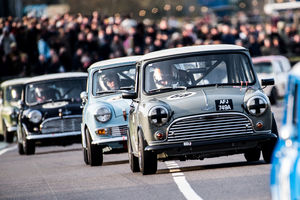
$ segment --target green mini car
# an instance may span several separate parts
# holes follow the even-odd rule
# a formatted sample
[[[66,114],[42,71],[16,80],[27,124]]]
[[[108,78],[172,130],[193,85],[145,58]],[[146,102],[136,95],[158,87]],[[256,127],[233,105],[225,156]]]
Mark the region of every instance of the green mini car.
[[[0,88],[0,135],[1,139],[5,138],[4,139],[5,142],[12,143],[17,130],[17,120],[19,111],[18,106],[18,102],[21,98],[21,97],[22,90],[24,82],[29,78],[15,78],[17,79],[13,79],[2,82]]]
[[[259,161],[261,152],[265,161],[269,164],[274,146],[277,140],[277,127],[268,98],[264,93],[261,86],[274,85],[274,79],[266,79],[259,81],[254,71],[249,52],[243,47],[232,45],[204,45],[176,48],[154,52],[144,55],[137,64],[135,92],[123,92],[122,97],[126,99],[132,99],[131,107],[129,116],[128,149],[130,168],[134,172],[140,171],[144,174],[152,174],[157,172],[157,160],[175,160],[200,159],[237,154],[243,153],[247,161]]]

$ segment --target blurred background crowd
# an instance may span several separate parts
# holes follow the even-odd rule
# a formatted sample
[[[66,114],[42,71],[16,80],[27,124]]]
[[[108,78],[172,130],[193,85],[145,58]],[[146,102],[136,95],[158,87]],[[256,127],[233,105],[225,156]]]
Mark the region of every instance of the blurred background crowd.
[[[190,18],[177,18],[170,16],[166,16],[153,20],[147,18],[137,19],[129,15],[113,14],[109,16],[97,11],[93,11],[89,14],[72,14],[66,13],[53,16],[40,16],[4,17],[0,18],[0,76],[31,76],[50,73],[73,71],[85,71],[94,62],[106,59],[132,55],[139,55],[158,50],[175,47],[208,44],[236,44],[248,48],[253,57],[265,55],[284,55],[290,58],[300,56],[300,30],[298,22],[295,18],[294,12],[287,12],[284,16],[276,15],[263,21],[257,14],[255,22],[249,19],[249,15],[244,11],[238,11],[230,15],[219,17],[210,12],[203,15]]]

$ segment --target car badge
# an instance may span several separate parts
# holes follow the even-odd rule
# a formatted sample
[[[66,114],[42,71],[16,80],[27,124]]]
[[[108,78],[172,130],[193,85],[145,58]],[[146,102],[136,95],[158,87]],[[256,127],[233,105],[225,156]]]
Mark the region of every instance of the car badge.
[[[167,99],[170,100],[175,100],[185,98],[193,95],[197,93],[194,92],[185,92],[183,93],[175,94],[168,97]]]

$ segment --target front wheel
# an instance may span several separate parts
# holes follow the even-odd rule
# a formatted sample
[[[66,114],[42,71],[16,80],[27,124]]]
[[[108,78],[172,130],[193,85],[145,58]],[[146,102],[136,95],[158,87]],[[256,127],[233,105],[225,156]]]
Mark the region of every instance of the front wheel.
[[[8,143],[12,143],[14,138],[14,132],[10,132],[8,131],[6,126],[3,120],[3,127],[4,137],[4,141]]]
[[[131,142],[129,134],[127,134],[127,140],[128,156],[129,160],[130,168],[132,172],[138,172],[140,171],[138,158],[133,154],[132,149]]]
[[[244,156],[247,161],[247,162],[251,162],[258,161],[260,159],[260,155],[261,153],[259,149],[251,149],[247,150],[244,154]]]
[[[18,152],[20,155],[24,155],[24,149],[22,143],[18,143]]]
[[[138,146],[139,150],[139,168],[143,175],[152,174],[156,173],[157,169],[157,155],[154,153],[149,151],[145,151],[145,142],[142,135],[141,131],[139,131],[139,142]]]
[[[103,163],[103,155],[102,148],[101,146],[92,144],[92,139],[88,130],[89,129],[86,129],[87,147],[87,158],[88,164],[90,164],[92,166],[101,166]]]
[[[266,163],[270,163],[271,161],[272,156],[273,152],[274,149],[278,139],[273,139],[274,140],[272,140],[268,142],[263,145],[262,152],[264,160]],[[277,138],[278,138],[278,131],[276,122],[274,117],[272,114],[272,133],[276,135],[277,135]]]

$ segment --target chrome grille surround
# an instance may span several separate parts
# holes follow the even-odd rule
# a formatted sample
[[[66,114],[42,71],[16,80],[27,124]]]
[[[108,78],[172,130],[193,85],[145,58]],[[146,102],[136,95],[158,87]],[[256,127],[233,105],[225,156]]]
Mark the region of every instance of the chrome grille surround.
[[[107,128],[108,135],[117,136],[126,136],[127,134],[128,126],[126,125],[121,125],[123,126],[119,126],[111,127]]]
[[[82,116],[80,115],[72,115],[72,116],[56,117],[51,118],[44,120],[40,126],[40,129],[42,134],[58,134],[60,133],[81,131],[81,126]]]
[[[167,129],[167,142],[180,142],[204,139],[204,140],[215,139],[230,137],[237,137],[243,135],[248,135],[254,133],[253,126],[252,122],[248,116],[242,113],[234,112],[224,112],[220,113],[214,113],[198,115],[180,118],[177,119],[172,122]]]

